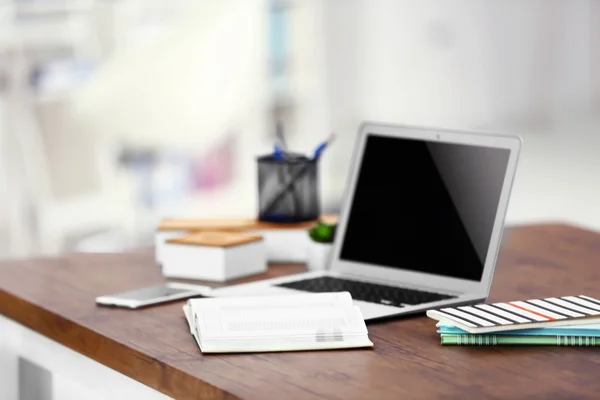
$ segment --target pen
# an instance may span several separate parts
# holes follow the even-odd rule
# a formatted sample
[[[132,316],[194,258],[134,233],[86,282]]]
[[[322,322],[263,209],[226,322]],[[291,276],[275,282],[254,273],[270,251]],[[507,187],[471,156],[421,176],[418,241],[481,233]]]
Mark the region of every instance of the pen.
[[[287,145],[284,134],[283,125],[279,120],[276,124],[276,135],[279,142],[279,143],[283,149],[287,151]]]
[[[287,146],[285,141],[283,125],[279,120],[276,124],[276,133],[277,139],[274,145],[273,158],[277,161],[287,160],[284,164],[277,167],[278,173],[278,181],[281,186],[285,180],[285,175],[289,175],[291,171],[289,163],[290,155],[287,150]],[[284,193],[291,189],[292,204],[294,212],[294,214],[301,213],[301,205],[296,188],[295,181],[292,181],[291,185],[286,189]]]
[[[281,160],[283,157],[283,153],[284,153],[279,143],[275,143],[274,148],[273,155],[274,159],[279,160]]]
[[[332,143],[336,136],[335,133],[331,133],[327,139],[327,140],[320,144],[314,151],[313,157],[314,159],[318,159],[321,155],[324,150]]]
[[[284,156],[287,161],[286,170],[286,175],[288,175],[293,171],[289,163],[290,158],[295,158],[289,153],[289,149],[285,138],[283,122],[279,121],[276,124],[276,134],[279,140],[279,144],[283,147],[284,151]],[[291,185],[292,197],[293,214],[295,215],[302,214],[302,204],[300,200],[297,187],[295,183]]]

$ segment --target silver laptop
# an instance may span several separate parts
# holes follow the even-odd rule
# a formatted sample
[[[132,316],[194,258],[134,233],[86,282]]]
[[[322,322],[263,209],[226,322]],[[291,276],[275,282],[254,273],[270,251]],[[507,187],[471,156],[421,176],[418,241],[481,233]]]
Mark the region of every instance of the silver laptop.
[[[325,271],[311,272],[216,289],[210,293],[215,296],[246,295],[281,295],[308,292],[348,291],[362,311],[365,321],[422,312],[428,309],[481,302],[488,297],[503,230],[505,216],[522,141],[517,137],[430,128],[363,123],[360,128],[328,267]]]

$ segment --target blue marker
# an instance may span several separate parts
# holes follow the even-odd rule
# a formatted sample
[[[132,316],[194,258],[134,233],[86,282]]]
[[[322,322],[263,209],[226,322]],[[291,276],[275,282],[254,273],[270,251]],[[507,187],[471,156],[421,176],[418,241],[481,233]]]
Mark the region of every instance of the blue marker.
[[[283,124],[280,122],[276,122],[276,133],[277,141],[275,142],[274,149],[273,157],[277,160],[281,160],[287,156],[287,147],[283,131]]]
[[[319,145],[314,151],[313,157],[315,160],[320,158],[321,155],[324,150],[332,143],[335,138],[335,134],[333,132],[327,139],[327,140]]]
[[[274,149],[273,156],[275,160],[279,160],[283,159],[283,152],[279,144],[277,142],[274,146]]]

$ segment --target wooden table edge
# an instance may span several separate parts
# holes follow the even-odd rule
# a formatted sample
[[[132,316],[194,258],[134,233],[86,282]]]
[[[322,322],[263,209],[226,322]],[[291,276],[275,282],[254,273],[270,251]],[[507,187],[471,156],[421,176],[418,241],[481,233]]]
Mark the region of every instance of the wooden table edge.
[[[507,222],[505,226],[505,230],[508,231],[515,229],[534,228],[532,229],[551,228],[566,228],[572,230],[577,230],[595,234],[600,234],[600,231],[595,230],[592,228],[584,225],[578,224],[571,222],[557,220],[555,221],[533,222],[511,223]]]
[[[133,348],[110,338],[42,307],[28,302],[0,288],[0,314],[58,343],[91,359],[128,377],[173,398],[205,398],[231,400],[241,400],[243,399],[231,393],[203,380],[176,369]],[[123,359],[111,357],[111,354],[128,354],[132,357],[152,363],[160,363],[159,367],[152,370],[152,375],[147,373],[148,369],[144,370],[145,376],[137,376],[132,366],[130,370],[122,366],[131,364],[114,362]],[[162,373],[169,374],[173,373],[178,374],[181,379],[189,379],[189,385],[179,385],[170,390],[159,383],[163,381]],[[99,357],[97,353],[92,354],[88,348],[90,342],[101,343],[104,348],[101,352],[109,357]],[[69,340],[68,333],[77,331],[79,337],[83,332],[86,338],[84,346],[80,340]],[[57,326],[61,329],[48,328]],[[33,320],[27,317],[34,315]],[[181,391],[177,390],[179,388],[186,389]],[[42,321],[53,321],[47,323]]]

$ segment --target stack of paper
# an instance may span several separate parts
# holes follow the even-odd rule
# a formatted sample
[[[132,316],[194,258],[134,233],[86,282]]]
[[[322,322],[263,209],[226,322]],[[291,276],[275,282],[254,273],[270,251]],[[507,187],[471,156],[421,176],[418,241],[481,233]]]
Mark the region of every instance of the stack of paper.
[[[359,308],[355,306],[349,293],[345,292],[274,296],[256,296],[240,298],[227,297],[223,298],[189,299],[183,308],[191,333],[203,353],[264,352],[290,351],[372,347],[364,320]]]
[[[442,345],[554,345],[593,346],[600,345],[600,301],[588,296],[581,295],[577,296],[554,297],[502,303],[482,304],[473,306],[451,307],[428,311],[426,315],[438,321],[437,326]]]

